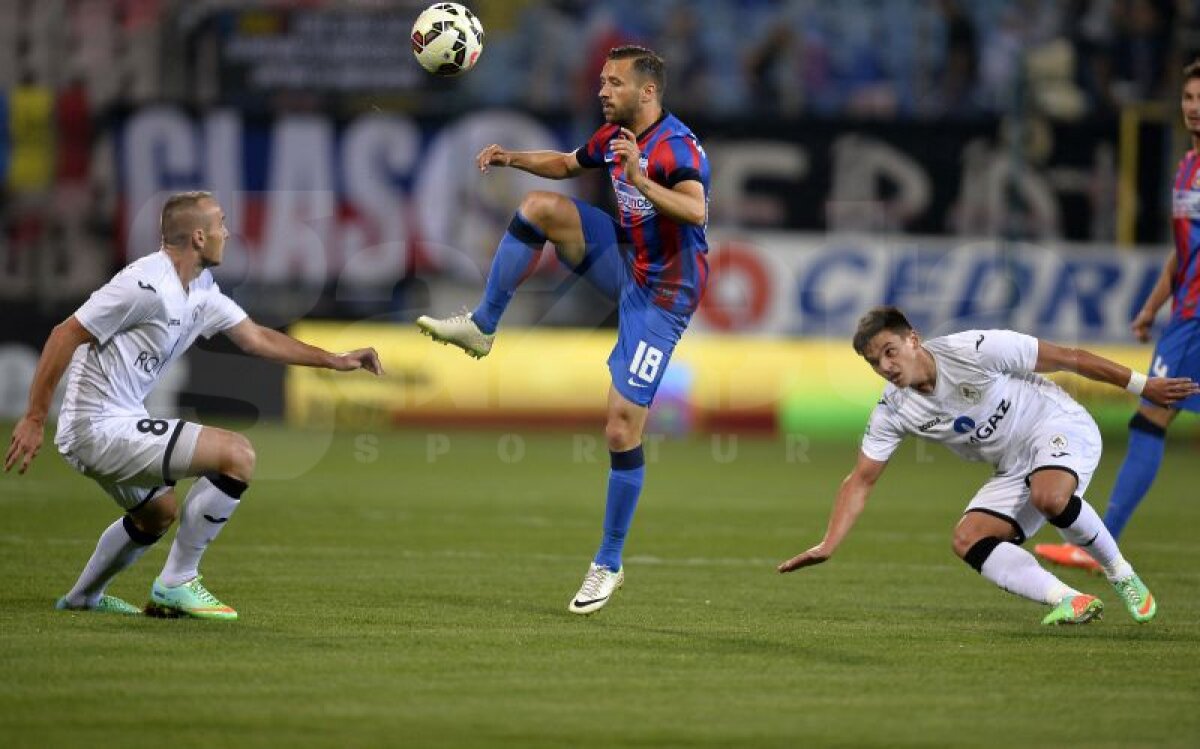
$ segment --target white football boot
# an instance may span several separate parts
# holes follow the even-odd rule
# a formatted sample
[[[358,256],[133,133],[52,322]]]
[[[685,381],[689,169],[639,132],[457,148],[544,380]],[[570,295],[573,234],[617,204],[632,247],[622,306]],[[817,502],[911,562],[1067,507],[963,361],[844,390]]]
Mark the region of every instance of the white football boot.
[[[422,332],[439,342],[456,346],[475,358],[482,358],[490,352],[496,335],[482,332],[472,318],[471,313],[464,308],[460,313],[445,319],[438,319],[423,315],[415,322]]]
[[[624,569],[614,572],[607,567],[598,565],[593,562],[590,565],[581,587],[568,607],[569,612],[577,614],[590,614],[605,606],[617,589],[623,585],[624,579]]]

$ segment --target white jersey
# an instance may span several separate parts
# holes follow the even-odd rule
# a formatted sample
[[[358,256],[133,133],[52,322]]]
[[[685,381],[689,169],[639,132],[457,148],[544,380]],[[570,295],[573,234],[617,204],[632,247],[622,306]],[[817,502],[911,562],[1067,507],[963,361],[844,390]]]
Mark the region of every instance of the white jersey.
[[[886,462],[907,434],[941,443],[966,460],[987,462],[1002,470],[1019,461],[1029,452],[1030,442],[1049,421],[1078,415],[1091,416],[1057,385],[1034,373],[1038,352],[1038,341],[1034,337],[1006,330],[973,330],[933,339],[922,344],[936,362],[936,382],[933,394],[925,395],[912,388],[898,388],[889,383],[872,414],[862,444],[862,451],[869,459]]]
[[[162,250],[131,263],[97,291],[73,314],[97,340],[74,351],[67,375],[65,395],[59,417],[56,444],[61,448],[71,443],[80,422],[100,417],[146,415],[143,402],[168,367],[191,346],[198,336],[210,337],[239,323],[248,316],[234,301],[223,295],[209,271],[204,269],[185,291],[169,256]]]

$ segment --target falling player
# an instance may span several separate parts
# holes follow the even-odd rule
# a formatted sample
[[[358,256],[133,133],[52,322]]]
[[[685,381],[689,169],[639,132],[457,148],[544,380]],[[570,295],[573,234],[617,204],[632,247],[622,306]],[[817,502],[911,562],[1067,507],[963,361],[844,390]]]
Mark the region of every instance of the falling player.
[[[616,345],[607,361],[611,375],[605,432],[611,460],[602,543],[568,609],[582,615],[601,609],[624,580],[622,549],[644,481],[642,439],[647,413],[675,347],[701,298],[708,274],[705,228],[710,174],[707,159],[694,134],[662,106],[664,64],[656,54],[642,47],[626,46],[611,50],[601,73],[599,97],[605,121],[586,144],[571,154],[551,151],[513,152],[492,144],[478,153],[478,166],[484,173],[492,166],[514,167],[545,178],[562,179],[579,175],[586,169],[607,168],[616,197],[619,220],[588,204],[549,192],[527,193],[496,251],[481,302],[473,311],[445,319],[420,318],[417,325],[436,340],[456,345],[477,358],[490,353],[498,323],[515,290],[538,263],[545,241],[553,242],[559,260],[619,305],[619,327]]]
[[[1159,340],[1151,360],[1151,373],[1162,376],[1182,376],[1200,379],[1200,263],[1197,259],[1200,255],[1200,58],[1184,68],[1181,106],[1185,126],[1191,137],[1192,147],[1179,166],[1173,185],[1172,225],[1175,244],[1150,295],[1132,323],[1133,332],[1140,341],[1149,342],[1151,328],[1160,308],[1169,299],[1173,300],[1170,319]],[[1144,399],[1130,422],[1128,446],[1105,512],[1104,523],[1114,537],[1119,537],[1136,508],[1150,489],[1162,462],[1167,429],[1182,410],[1200,413],[1200,396],[1194,396],[1166,408]],[[1046,544],[1035,546],[1036,553],[1053,562],[1098,571],[1100,566],[1085,549],[1073,544]]]
[[[250,442],[240,434],[176,419],[152,418],[142,403],[166,370],[199,337],[225,332],[244,352],[278,362],[346,371],[365,369],[377,375],[383,371],[373,348],[335,355],[254,323],[236,303],[222,294],[208,269],[221,263],[228,232],[220,205],[209,192],[190,192],[170,196],[161,213],[162,249],[130,264],[53,330],[44,347],[31,388],[27,412],[14,429],[3,467],[24,473],[40,449],[52,395],[65,370],[68,378],[55,443],[69,464],[98,483],[125,512],[105,530],[76,584],[56,604],[59,609],[138,614],[141,609],[105,592],[113,578],[140,558],[180,516],[173,486],[181,477],[200,476],[187,495],[179,527],[163,570],[152,585],[147,613],[230,620],[238,618],[236,611],[213,596],[202,583],[198,568],[202,554],[233,514],[253,477],[256,456]]]
[[[888,384],[870,419],[856,466],[841,486],[824,539],[817,545],[778,566],[783,573],[828,561],[851,529],[890,458],[905,436],[914,435],[943,444],[963,459],[990,462],[997,471],[969,503],[954,532],[953,547],[957,555],[1000,588],[1053,608],[1042,624],[1080,624],[1097,617],[1104,607],[1101,599],[1073,590],[1039,565],[1034,556],[1019,546],[1048,520],[1070,542],[1088,544],[1133,618],[1147,623],[1156,613],[1155,599],[1123,556],[1099,517],[1083,496],[1102,455],[1100,434],[1091,416],[1062,390],[1036,372],[1072,371],[1093,380],[1129,389],[1158,404],[1169,405],[1200,392],[1200,386],[1188,378],[1149,377],[1083,350],[1067,348],[1008,330],[974,330],[923,341],[899,309],[883,306],[869,311],[859,323],[853,342],[854,348]]]

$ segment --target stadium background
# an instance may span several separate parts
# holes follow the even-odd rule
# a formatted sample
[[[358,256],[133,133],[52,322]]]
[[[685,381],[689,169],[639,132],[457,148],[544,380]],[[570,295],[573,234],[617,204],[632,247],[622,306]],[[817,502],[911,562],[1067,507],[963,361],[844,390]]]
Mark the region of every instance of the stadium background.
[[[663,386],[650,431],[683,438],[657,469],[693,492],[749,474],[779,488],[738,500],[739,520],[660,488],[643,510],[639,549],[668,558],[643,583],[671,600],[697,570],[745,596],[684,642],[698,652],[739,653],[737,685],[789,658],[790,634],[763,644],[741,613],[778,592],[744,580],[748,568],[819,535],[833,490],[882,384],[848,348],[855,319],[870,304],[898,303],[929,336],[969,327],[1004,326],[1102,351],[1144,371],[1152,348],[1134,344],[1127,325],[1154,281],[1169,246],[1170,176],[1189,143],[1178,122],[1178,72],[1200,49],[1200,4],[1191,0],[844,0],[543,1],[474,2],[488,35],[478,69],[460,79],[431,79],[414,64],[405,39],[420,2],[384,0],[0,0],[0,422],[20,417],[41,343],[52,328],[124,263],[157,249],[157,212],[170,191],[213,189],[226,208],[233,237],[217,279],[255,318],[330,347],[377,345],[391,374],[378,381],[281,368],[242,357],[218,339],[193,350],[152,396],[151,411],[241,426],[252,435],[264,460],[259,492],[298,512],[315,512],[322,526],[249,517],[221,539],[228,580],[239,561],[285,577],[305,561],[270,557],[308,532],[314,545],[351,533],[363,556],[333,583],[314,571],[324,596],[353,587],[387,566],[394,543],[422,570],[399,594],[419,642],[390,629],[387,638],[430,647],[432,626],[497,628],[499,640],[470,647],[508,650],[528,617],[471,610],[450,599],[480,553],[537,582],[536,633],[552,645],[575,646],[553,610],[574,582],[539,578],[591,544],[598,504],[524,507],[538,522],[515,530],[480,498],[493,491],[483,474],[573,498],[578,477],[600,477],[596,458],[613,310],[547,260],[514,301],[494,355],[478,363],[415,335],[412,320],[474,304],[497,239],[524,191],[549,184],[509,169],[478,176],[473,154],[493,140],[512,148],[576,148],[599,122],[594,86],[605,50],[624,41],[649,44],[668,59],[667,106],[698,132],[712,163],[711,288]],[[971,704],[921,691],[942,679],[966,696],[991,671],[961,671],[958,662],[909,662],[885,641],[907,637],[913,659],[935,653],[941,638],[903,607],[881,624],[850,590],[887,588],[903,599],[932,598],[961,581],[982,613],[956,630],[981,658],[1008,657],[1014,640],[1032,649],[1012,667],[1032,675],[1057,658],[1085,658],[1114,640],[1028,644],[1030,612],[954,569],[938,536],[936,563],[948,575],[916,583],[903,572],[926,561],[862,549],[820,594],[850,621],[808,621],[813,652],[835,653],[810,668],[836,683],[843,669],[885,685],[876,663],[919,699],[944,699],[945,711],[881,696],[880,726],[922,726],[916,734],[758,724],[774,702],[689,705],[697,734],[671,727],[642,737],[644,744],[779,743],[798,736],[884,746],[958,743]],[[80,540],[104,517],[95,493],[44,450],[28,497],[6,478],[4,560],[29,576],[4,594],[36,611],[85,555],[82,541],[36,561],[25,540],[65,522],[49,496],[69,496]],[[1173,675],[1126,700],[1168,720],[1152,737],[1158,745],[1187,745],[1200,731],[1185,702],[1199,693],[1195,677],[1173,671],[1195,661],[1194,632],[1166,622],[1162,641],[1115,645]],[[1192,570],[1185,504],[1150,507],[1141,557]],[[419,680],[408,685],[429,735],[539,746],[556,740],[444,718]],[[1103,471],[1114,470],[1133,397],[1064,379],[1113,434]],[[37,692],[11,687],[0,722],[23,726],[17,742],[93,735],[21,712]],[[930,535],[921,495],[896,490],[884,542]],[[876,697],[857,680],[793,720],[856,719],[853,706]],[[895,462],[911,482],[932,473],[976,483],[979,477],[915,446]],[[234,741],[371,744],[356,733],[239,733],[226,725]],[[633,640],[654,651],[664,612],[628,595]],[[365,700],[332,663],[383,690],[353,653],[327,650],[328,681]],[[18,608],[20,643],[90,658],[94,641],[47,642]],[[1170,457],[1157,491],[1182,498],[1196,449]],[[549,186],[607,206],[611,190],[600,174]],[[302,723],[290,698],[253,693],[244,708]],[[1073,734],[982,721],[986,736],[1074,740]],[[317,641],[326,631],[260,608],[260,621]],[[249,664],[290,650],[267,638],[229,651]],[[364,517],[322,515],[319,492],[344,494]],[[1060,694],[1021,681],[1023,693],[997,698],[1062,706]],[[802,600],[768,616],[772,633],[806,620]],[[380,645],[370,612],[334,624]],[[495,526],[513,544],[537,544],[546,554],[525,559],[482,532]],[[940,486],[940,523],[951,522],[965,494]],[[464,667],[455,646],[432,650],[425,668]],[[803,463],[811,504],[791,505],[795,463]],[[18,659],[17,638],[4,657],[16,673],[43,678],[42,666]],[[1196,575],[1160,573],[1180,606]],[[547,716],[527,705],[495,723],[526,727]],[[252,609],[275,592],[262,586],[231,591]],[[565,696],[578,692],[552,671],[530,678]],[[731,679],[721,658],[711,674],[692,677],[716,690]],[[616,632],[603,642],[608,663],[626,659]],[[522,694],[525,661],[500,662]],[[440,526],[444,505],[479,514]],[[476,708],[509,704],[463,687]],[[424,535],[386,536],[413,516]],[[630,679],[676,673],[656,661]],[[107,630],[100,641],[114,648],[136,647]],[[723,733],[722,713],[751,727]],[[544,522],[563,533],[561,542],[536,533]],[[1086,700],[1107,700],[1102,678]],[[570,467],[549,458],[569,446]],[[1139,742],[1108,722],[1124,746]],[[687,562],[704,549],[721,559]],[[568,732],[557,743],[590,743]],[[738,460],[728,451],[745,434]]]
[[[480,180],[471,159],[482,144],[569,149],[584,141],[597,122],[594,83],[605,49],[629,40],[649,43],[671,60],[668,105],[700,132],[713,165],[711,287],[663,400],[664,430],[700,426],[854,433],[876,387],[841,344],[864,308],[883,301],[905,307],[928,336],[966,327],[1009,326],[1069,343],[1129,345],[1127,322],[1153,282],[1169,239],[1167,178],[1186,145],[1173,107],[1177,71],[1193,50],[1193,4],[1113,1],[1041,3],[512,2],[479,4],[488,33],[485,63],[461,80],[434,80],[414,66],[401,40],[419,2],[165,2],[161,0],[56,0],[4,3],[0,60],[3,294],[0,414],[18,415],[38,347],[50,328],[123,263],[156,249],[157,210],[171,190],[214,189],[227,209],[234,241],[217,279],[256,318],[280,327],[311,319],[344,319],[360,338],[388,348],[395,377],[345,413],[377,420],[595,417],[600,399],[575,396],[604,388],[604,372],[590,356],[562,357],[545,377],[520,371],[483,400],[459,363],[414,346],[409,321],[473,303],[499,233],[522,193],[546,182],[506,170]],[[156,407],[305,419],[330,397],[309,373],[291,373],[243,360],[233,369],[219,343],[193,355],[158,395]],[[594,329],[612,324],[610,308],[566,277],[548,255],[539,275],[519,297],[505,325]],[[554,185],[603,205],[610,202],[602,176]],[[1121,393],[1090,392],[1107,427],[1130,405]],[[1143,363],[1148,348],[1111,351],[1116,357]],[[722,358],[731,335],[751,344]],[[488,382],[506,368],[493,362],[479,369]]]

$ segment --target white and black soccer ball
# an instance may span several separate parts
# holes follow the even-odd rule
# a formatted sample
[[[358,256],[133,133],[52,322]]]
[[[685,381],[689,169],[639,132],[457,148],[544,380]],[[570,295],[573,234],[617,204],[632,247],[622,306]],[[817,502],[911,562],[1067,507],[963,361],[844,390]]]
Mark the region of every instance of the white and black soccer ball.
[[[433,4],[420,14],[413,25],[411,37],[412,49],[418,61],[428,72],[441,76],[452,76],[461,74],[474,67],[483,49],[484,32],[478,17],[467,8],[457,3],[443,2]]]

